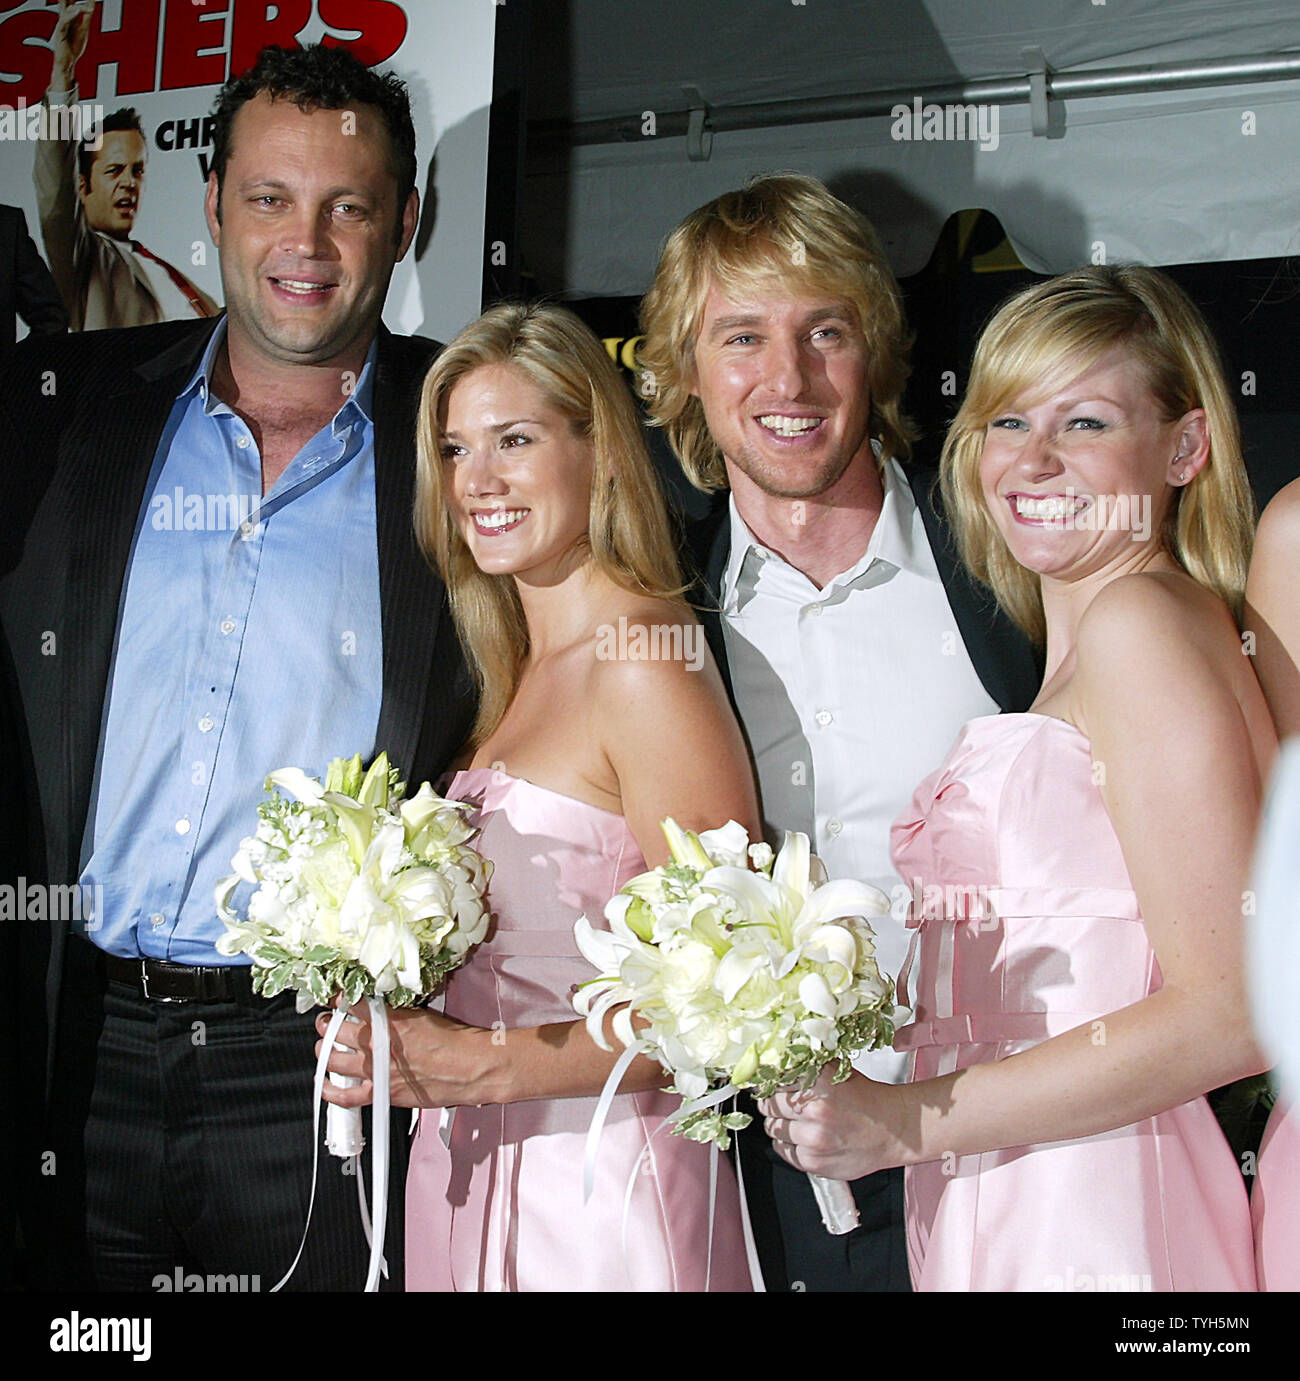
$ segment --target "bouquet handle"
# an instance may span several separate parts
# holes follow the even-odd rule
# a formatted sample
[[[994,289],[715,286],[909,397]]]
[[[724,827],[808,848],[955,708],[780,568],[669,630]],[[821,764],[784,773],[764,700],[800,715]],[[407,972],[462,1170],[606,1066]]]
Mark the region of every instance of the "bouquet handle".
[[[359,1154],[365,1146],[361,1110],[357,1108],[345,1108],[329,1104],[326,1113],[326,1145],[329,1152],[336,1157],[347,1159]],[[343,1088],[354,1087],[360,1082],[357,1078],[329,1072],[328,1077],[333,1086]]]
[[[807,1175],[825,1227],[829,1234],[839,1236],[852,1232],[859,1224],[859,1214],[850,1185],[846,1182],[812,1174]]]

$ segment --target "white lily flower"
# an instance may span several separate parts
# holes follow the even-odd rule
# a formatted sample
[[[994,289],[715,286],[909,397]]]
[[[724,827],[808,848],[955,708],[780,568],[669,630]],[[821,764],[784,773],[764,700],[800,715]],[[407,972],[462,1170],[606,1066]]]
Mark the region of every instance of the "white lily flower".
[[[256,989],[269,994],[294,987],[308,1007],[341,989],[353,1000],[366,993],[385,995],[393,1002],[410,1003],[455,966],[486,933],[491,917],[484,897],[492,866],[464,843],[474,833],[463,817],[468,807],[438,798],[426,782],[412,801],[402,801],[403,788],[383,753],[364,772],[359,756],[331,761],[323,785],[296,768],[279,769],[267,778],[268,787],[284,791],[261,804],[256,833],[242,841],[228,876],[213,891],[217,910],[227,928],[218,945],[223,955],[248,954],[257,968]],[[241,881],[255,886],[243,920],[231,909],[231,897]]]
[[[721,828],[702,832],[699,836],[700,844],[715,865],[728,865],[742,868],[746,866],[750,844],[748,834],[744,827],[733,819]]]
[[[318,805],[322,801],[323,789],[318,781],[297,768],[283,768],[268,774],[266,781],[266,789],[276,788],[284,790],[296,800],[310,806]]]
[[[672,1076],[674,1089],[687,1100],[728,1083],[768,1094],[786,1083],[809,1084],[827,1060],[839,1060],[837,1078],[847,1075],[849,1055],[891,1039],[892,985],[878,972],[867,917],[887,911],[890,902],[877,888],[847,880],[829,883],[804,834],[790,833],[775,858],[765,844],[752,846],[737,822],[696,836],[668,820],[662,823],[674,862],[631,879],[604,910],[609,931],[598,930],[584,918],[574,929],[580,951],[602,976],[581,987],[574,1003],[596,1042],[605,1048],[604,1015],[618,1006],[615,1030],[621,1041],[648,1046]],[[724,1139],[737,1121],[705,1109],[683,1115],[675,1130],[698,1139]],[[644,1029],[632,1030],[632,1012],[639,1013]]]

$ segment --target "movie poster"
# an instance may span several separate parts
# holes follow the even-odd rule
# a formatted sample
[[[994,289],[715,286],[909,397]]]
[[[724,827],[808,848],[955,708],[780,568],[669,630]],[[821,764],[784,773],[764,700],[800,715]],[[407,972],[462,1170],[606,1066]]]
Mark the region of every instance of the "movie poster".
[[[394,273],[384,320],[395,331],[447,339],[480,310],[488,123],[492,88],[495,6],[482,0],[441,0],[436,4],[362,0],[84,0],[0,0],[0,201],[23,211],[31,238],[50,269],[73,329],[125,326],[213,313],[221,307],[220,267],[204,221],[203,200],[212,151],[211,105],[229,72],[246,70],[264,45],[339,44],[409,83],[418,142],[421,224],[412,251]]]

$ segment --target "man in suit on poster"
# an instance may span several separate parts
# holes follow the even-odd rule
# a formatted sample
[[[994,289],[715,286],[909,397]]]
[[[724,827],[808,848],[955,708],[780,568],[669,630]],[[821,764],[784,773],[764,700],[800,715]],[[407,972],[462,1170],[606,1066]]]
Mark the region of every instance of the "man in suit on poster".
[[[213,316],[216,303],[183,273],[133,237],[146,179],[147,144],[140,119],[133,108],[122,108],[103,119],[93,143],[75,139],[66,128],[36,144],[34,176],[46,256],[75,330],[150,324],[165,320]],[[74,68],[86,48],[94,5],[90,0],[62,1],[52,41],[54,58],[44,104],[52,127],[79,102]]]
[[[805,831],[831,875],[871,881],[895,899],[891,914],[874,921],[881,970],[897,976],[907,951],[907,886],[894,875],[889,854],[889,826],[926,774],[940,764],[961,724],[979,714],[1028,707],[1040,674],[1028,644],[958,563],[928,475],[905,469],[911,430],[901,411],[909,344],[897,284],[868,223],[812,177],[784,175],[758,179],[699,208],[670,234],[641,313],[651,418],[663,426],[688,478],[700,489],[730,494],[691,533],[703,621],[750,745],[772,843],[787,829]],[[738,1139],[746,1189],[765,1281],[771,1290],[908,1290],[901,1169],[882,1170],[853,1184],[861,1226],[838,1238],[823,1229],[807,1179],[774,1155],[758,1117]],[[857,1065],[872,1077],[896,1082],[905,1078],[905,1057],[888,1049],[862,1057]]]
[[[24,213],[17,207],[0,205],[0,349],[12,347],[17,339],[16,319],[21,317],[31,333],[38,335],[59,333],[68,330],[68,318],[58,291],[46,266],[28,232]]]
[[[390,277],[417,227],[415,136],[403,83],[370,71],[341,47],[300,49],[270,48],[220,92],[206,216],[220,254],[227,313],[214,321],[173,322],[17,349],[5,393],[0,619],[14,666],[22,784],[29,814],[28,864],[45,884],[81,883],[82,914],[20,930],[26,996],[21,1025],[29,1104],[44,1095],[49,1120],[29,1125],[24,1151],[34,1283],[49,1288],[145,1289],[180,1269],[252,1279],[268,1290],[293,1259],[309,1195],[314,1017],[295,1013],[292,993],[267,1002],[251,994],[247,969],[218,955],[213,887],[253,822],[267,772],[291,764],[320,774],[331,756],[386,749],[411,782],[435,778],[467,735],[475,708],[441,585],[413,539],[414,423],[421,377],[437,346],[386,332],[380,319]],[[310,1237],[291,1289],[360,1289],[366,1257],[353,1180],[328,1158],[321,1170]],[[400,1287],[404,1139],[397,1124],[387,1255],[392,1283]]]

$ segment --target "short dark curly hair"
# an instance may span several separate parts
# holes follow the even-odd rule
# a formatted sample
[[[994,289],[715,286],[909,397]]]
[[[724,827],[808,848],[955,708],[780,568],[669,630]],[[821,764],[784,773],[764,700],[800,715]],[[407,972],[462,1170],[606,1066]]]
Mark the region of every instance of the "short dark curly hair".
[[[218,178],[218,209],[230,152],[234,118],[244,103],[263,93],[274,99],[288,99],[302,111],[346,109],[359,104],[376,108],[390,136],[392,170],[397,181],[399,210],[404,205],[417,180],[416,141],[406,84],[394,74],[373,72],[345,48],[322,44],[291,48],[272,46],[263,48],[252,67],[240,75],[231,77],[221,88],[214,103],[213,168]]]
[[[119,109],[103,119],[96,128],[97,139],[87,139],[78,144],[78,173],[84,181],[89,182],[93,166],[102,145],[102,137],[113,132],[133,131],[141,135],[147,144],[140,116],[133,106]]]

